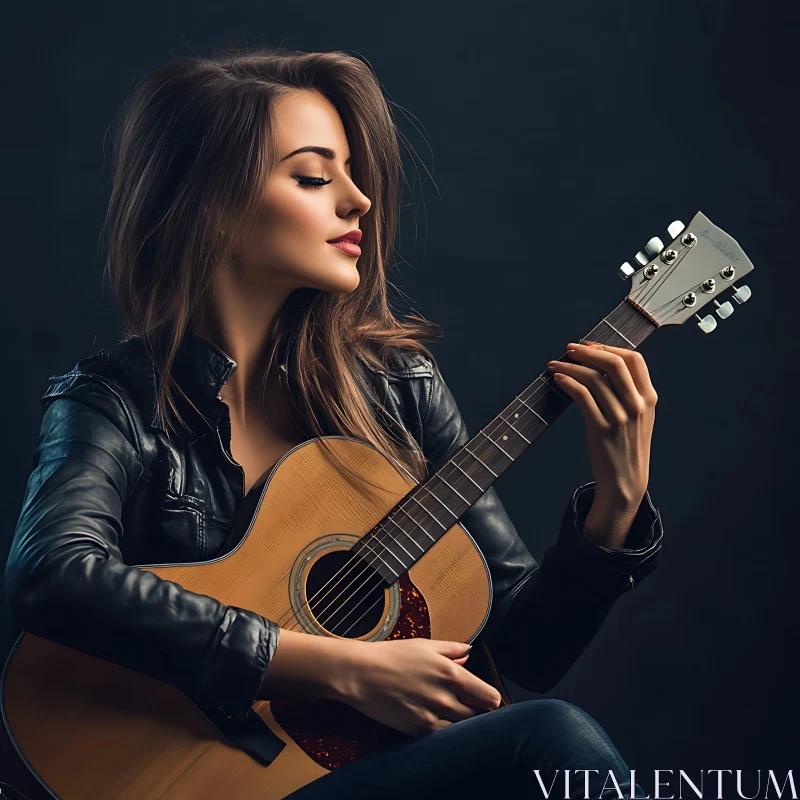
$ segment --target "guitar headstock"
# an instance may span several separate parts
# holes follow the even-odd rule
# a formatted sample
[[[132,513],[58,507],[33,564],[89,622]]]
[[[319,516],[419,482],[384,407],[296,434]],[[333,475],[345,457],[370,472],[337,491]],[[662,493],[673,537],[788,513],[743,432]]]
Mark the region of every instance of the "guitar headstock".
[[[698,326],[705,334],[713,331],[718,325],[713,313],[701,318],[697,312],[710,303],[714,302],[716,315],[723,320],[733,313],[735,306],[728,300],[720,303],[716,298],[729,287],[735,291],[731,298],[740,306],[751,297],[749,286],[734,284],[755,268],[735,239],[711,223],[705,215],[699,211],[686,227],[679,221],[673,222],[667,230],[671,243],[665,246],[658,237],[653,237],[635,258],[637,265],[634,269],[627,261],[619,270],[620,278],[631,278],[631,288],[626,298],[657,325],[681,324],[694,315],[698,321]]]

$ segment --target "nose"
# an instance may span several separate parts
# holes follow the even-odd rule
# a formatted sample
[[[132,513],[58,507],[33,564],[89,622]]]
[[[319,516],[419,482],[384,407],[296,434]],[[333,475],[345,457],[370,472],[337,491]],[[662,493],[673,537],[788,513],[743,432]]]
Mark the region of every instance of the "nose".
[[[353,216],[360,217],[367,213],[370,209],[372,204],[370,199],[365,195],[351,179],[348,179],[348,186],[349,190],[342,199],[342,206],[346,209],[345,216],[348,217]]]

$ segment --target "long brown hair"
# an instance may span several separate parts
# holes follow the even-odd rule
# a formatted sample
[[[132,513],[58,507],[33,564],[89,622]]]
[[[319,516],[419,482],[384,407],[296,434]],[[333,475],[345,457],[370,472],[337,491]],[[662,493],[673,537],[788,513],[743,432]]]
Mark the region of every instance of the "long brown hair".
[[[400,320],[391,310],[386,273],[398,225],[401,155],[391,109],[370,66],[347,52],[299,52],[276,47],[226,51],[209,57],[182,58],[159,66],[141,79],[128,96],[115,123],[113,186],[104,228],[107,238],[106,264],[124,320],[126,336],[141,336],[160,376],[158,392],[159,415],[166,432],[186,425],[176,405],[177,393],[194,406],[173,377],[172,367],[183,336],[200,321],[218,269],[228,260],[256,214],[263,185],[276,161],[272,110],[274,98],[294,89],[316,89],[330,100],[340,114],[351,149],[353,180],[373,204],[360,221],[364,234],[358,266],[361,281],[355,291],[339,294],[304,287],[291,293],[273,321],[263,381],[286,352],[296,366],[292,390],[293,415],[310,438],[341,433],[367,442],[422,481],[426,474],[426,460],[409,431],[393,423],[365,375],[364,365],[385,369],[390,348],[422,352],[437,363],[421,339],[441,338],[441,327],[413,313]]]

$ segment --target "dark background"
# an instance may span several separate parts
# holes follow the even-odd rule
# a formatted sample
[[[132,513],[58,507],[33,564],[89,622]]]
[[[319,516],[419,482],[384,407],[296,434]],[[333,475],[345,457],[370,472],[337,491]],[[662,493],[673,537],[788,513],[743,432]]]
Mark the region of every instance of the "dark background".
[[[690,322],[661,329],[641,347],[660,398],[653,443],[650,491],[665,520],[665,545],[658,570],[618,602],[595,641],[550,695],[577,703],[600,721],[650,793],[652,769],[796,769],[798,750],[796,664],[792,658],[798,637],[797,527],[788,502],[794,481],[794,357],[790,354],[797,300],[791,277],[796,262],[797,12],[776,4],[735,2],[611,2],[444,4],[196,2],[39,3],[15,12],[4,32],[4,334],[6,449],[0,558],[5,561],[34,454],[46,380],[120,337],[120,322],[97,247],[110,184],[107,128],[134,80],[164,60],[232,45],[282,44],[301,50],[345,50],[369,60],[388,95],[408,146],[399,265],[391,277],[420,313],[444,325],[447,336],[433,348],[471,431],[476,432],[573,341],[584,335],[628,293],[616,269],[676,218],[687,224],[698,209],[737,240],[757,268],[746,280],[754,297],[707,337]],[[556,537],[561,514],[574,486],[591,479],[582,414],[576,406],[496,486],[510,516],[537,560]],[[3,607],[3,659],[13,643],[8,613]]]

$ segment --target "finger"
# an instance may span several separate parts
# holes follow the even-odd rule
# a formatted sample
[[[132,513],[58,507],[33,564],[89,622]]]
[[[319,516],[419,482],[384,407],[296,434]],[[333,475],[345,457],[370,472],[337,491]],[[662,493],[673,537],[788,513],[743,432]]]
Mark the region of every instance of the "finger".
[[[627,420],[628,414],[605,376],[595,369],[566,362],[554,362],[553,366],[548,365],[548,368],[553,370],[555,379],[558,374],[565,375],[567,379],[557,379],[557,385],[565,390],[579,405],[587,419],[603,428],[611,424],[622,424]]]
[[[652,383],[646,361],[639,351],[626,349],[598,343],[591,343],[592,350],[604,350],[618,355],[626,361],[630,374],[639,394],[646,399],[658,399]],[[589,344],[585,339],[583,344]]]
[[[429,641],[437,653],[452,659],[459,658],[469,654],[471,646],[465,643],[446,640],[430,639]]]
[[[447,706],[439,706],[435,711],[440,719],[455,722],[476,716],[482,712],[483,708],[477,709],[471,707],[461,702],[454,696]]]
[[[627,357],[631,354],[627,350],[625,358],[618,352],[612,352],[605,349],[605,345],[596,346],[578,345],[570,344],[568,348],[568,355],[573,359],[583,362],[604,372],[621,404],[629,415],[635,415],[642,411],[644,399],[640,393],[638,388],[629,369]],[[613,348],[619,352],[622,348]]]
[[[591,391],[583,384],[571,377],[563,373],[558,373],[553,376],[557,385],[576,402],[585,418],[587,423],[601,429],[608,426],[608,421],[598,405]]]
[[[463,669],[460,679],[450,688],[459,701],[471,707],[478,708],[495,709],[498,691],[493,687],[468,671]]]

